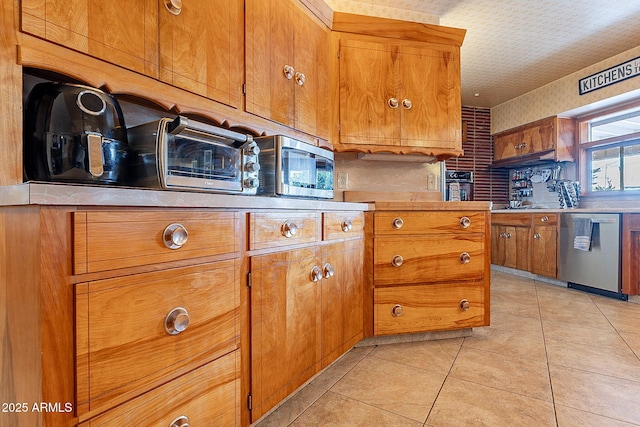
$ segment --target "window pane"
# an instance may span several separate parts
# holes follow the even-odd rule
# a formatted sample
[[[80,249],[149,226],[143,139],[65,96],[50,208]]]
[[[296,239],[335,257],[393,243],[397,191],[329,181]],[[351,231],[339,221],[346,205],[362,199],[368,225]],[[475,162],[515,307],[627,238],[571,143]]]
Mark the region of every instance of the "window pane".
[[[640,111],[632,111],[625,114],[615,116],[592,122],[590,125],[590,141],[597,141],[608,138],[629,134],[636,132],[640,132]]]
[[[591,161],[592,169],[592,180],[591,191],[603,191],[620,190],[620,177],[621,179],[620,168],[621,163],[620,156],[620,147],[595,150],[592,151]]]
[[[624,190],[640,190],[640,145],[632,145],[624,148]]]

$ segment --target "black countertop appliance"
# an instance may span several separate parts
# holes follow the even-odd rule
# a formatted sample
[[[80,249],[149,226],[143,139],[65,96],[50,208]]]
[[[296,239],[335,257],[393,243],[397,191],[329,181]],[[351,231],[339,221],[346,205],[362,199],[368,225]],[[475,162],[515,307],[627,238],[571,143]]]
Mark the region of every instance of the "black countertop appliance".
[[[27,99],[25,108],[23,149],[26,180],[70,182],[94,184],[127,184],[128,162],[130,155],[123,115],[117,100],[112,96],[98,89],[82,85],[47,82],[43,82],[34,86]]]

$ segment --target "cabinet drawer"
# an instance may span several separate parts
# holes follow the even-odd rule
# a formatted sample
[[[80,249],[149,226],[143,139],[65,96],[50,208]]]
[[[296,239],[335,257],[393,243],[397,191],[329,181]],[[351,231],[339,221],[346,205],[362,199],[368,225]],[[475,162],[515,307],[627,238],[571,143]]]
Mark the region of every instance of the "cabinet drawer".
[[[391,212],[375,212],[374,217],[374,231],[375,235],[401,235],[435,233],[483,233],[485,230],[485,212],[481,212],[471,211],[467,212],[459,211],[420,212],[408,211],[401,211]]]
[[[362,236],[364,233],[364,212],[352,212],[346,211],[344,212],[328,212],[323,214],[323,240],[332,240],[358,236]]]
[[[318,242],[320,235],[320,214],[313,212],[279,212],[275,213],[250,213],[250,225],[249,242],[250,250],[261,249],[286,246],[296,244]]]
[[[519,226],[529,227],[531,224],[531,214],[517,213],[506,213],[502,214],[491,214],[491,225]]]
[[[220,262],[82,283],[76,286],[76,350],[78,410],[94,410],[97,406],[122,398],[133,397],[168,379],[238,348],[239,328],[237,322],[239,302],[238,260]]]
[[[474,283],[458,284],[424,285],[378,288],[374,289],[374,335],[380,335],[466,328],[488,325],[488,316],[485,317],[485,304],[489,303],[485,298],[483,282],[479,281]],[[468,301],[468,308],[463,310],[465,300]]]
[[[131,211],[126,211],[99,211],[75,212],[73,216],[74,230],[74,273],[78,274],[151,264],[235,252],[239,251],[238,236],[239,224],[237,212]],[[186,230],[186,240],[182,246],[174,249],[169,248],[172,236],[175,241],[184,236]],[[179,224],[173,227],[168,227],[173,224]],[[165,243],[165,237],[170,240]]]
[[[389,285],[456,280],[474,280],[483,278],[485,264],[484,235],[475,234],[466,236],[448,237],[433,236],[396,238],[392,237],[376,237],[374,244],[374,285]]]
[[[80,424],[80,427],[133,426],[169,426],[179,417],[184,416],[186,421],[192,425],[240,426],[240,351],[237,350],[177,379],[172,381],[97,417]]]
[[[558,226],[558,215],[549,213],[543,213],[539,214],[532,214],[532,223],[534,226],[536,225]]]

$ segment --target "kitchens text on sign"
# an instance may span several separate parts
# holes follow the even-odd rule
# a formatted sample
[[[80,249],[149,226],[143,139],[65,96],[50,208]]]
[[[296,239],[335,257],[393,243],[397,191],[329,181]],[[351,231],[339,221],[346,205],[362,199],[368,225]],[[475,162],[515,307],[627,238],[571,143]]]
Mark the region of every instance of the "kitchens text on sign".
[[[582,95],[622,81],[636,76],[640,75],[640,57],[638,57],[625,62],[594,74],[579,80],[579,94]]]

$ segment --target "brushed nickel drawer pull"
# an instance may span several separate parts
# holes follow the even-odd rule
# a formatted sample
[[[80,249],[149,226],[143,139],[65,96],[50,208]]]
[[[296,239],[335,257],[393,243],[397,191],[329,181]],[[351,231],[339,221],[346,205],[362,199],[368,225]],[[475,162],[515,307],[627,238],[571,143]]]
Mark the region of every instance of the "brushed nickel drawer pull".
[[[402,256],[401,255],[397,255],[393,257],[392,262],[391,262],[394,267],[399,267],[403,264],[404,260]]]
[[[174,15],[179,15],[181,12],[183,6],[182,1],[183,0],[165,0],[163,1],[164,5],[169,12]]]
[[[470,306],[470,302],[466,299],[462,299],[459,304],[459,307],[461,311],[465,311],[469,310]]]
[[[467,264],[469,263],[471,259],[471,255],[467,252],[462,252],[459,257],[461,265],[462,264]]]
[[[190,425],[189,420],[187,416],[181,416],[172,421],[172,423],[168,426],[171,427],[190,427]]]
[[[328,279],[334,276],[335,272],[334,268],[333,267],[330,263],[326,263],[324,266],[323,271],[325,280],[326,279]]]
[[[469,217],[465,216],[463,216],[462,218],[461,216],[459,223],[461,228],[464,229],[468,228],[471,224],[471,220]]]
[[[177,335],[186,330],[190,322],[190,318],[187,310],[183,307],[176,307],[171,310],[167,315],[164,322],[164,327],[167,334],[172,335]]]
[[[312,270],[311,271],[310,277],[313,282],[317,282],[321,280],[323,277],[323,271],[317,266],[313,266]]]
[[[342,231],[346,233],[352,230],[353,226],[352,221],[349,219],[344,219],[341,225]]]
[[[188,239],[188,233],[186,229],[182,224],[176,223],[172,223],[166,227],[163,233],[163,242],[166,247],[170,249],[178,249],[184,246]]]
[[[399,229],[403,227],[404,223],[403,219],[399,217],[397,217],[393,219],[392,223],[392,227],[395,229]]]
[[[281,227],[281,233],[284,237],[289,238],[290,238],[296,235],[298,231],[298,228],[296,224],[292,222],[287,220]]]
[[[398,317],[402,315],[403,313],[403,307],[399,304],[397,304],[393,306],[391,310],[391,313],[393,317]]]

